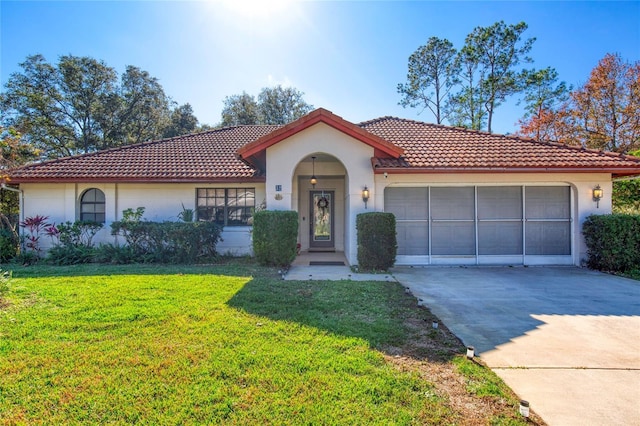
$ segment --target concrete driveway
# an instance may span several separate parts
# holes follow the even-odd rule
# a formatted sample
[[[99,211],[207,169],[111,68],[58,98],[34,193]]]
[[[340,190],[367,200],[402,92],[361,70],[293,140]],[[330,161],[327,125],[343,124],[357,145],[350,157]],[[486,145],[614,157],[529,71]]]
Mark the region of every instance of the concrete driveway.
[[[392,272],[396,279],[411,290],[416,297],[435,314],[468,346],[474,346],[483,361],[495,372],[550,425],[640,425],[640,282],[573,267],[441,267],[407,268],[398,267]]]

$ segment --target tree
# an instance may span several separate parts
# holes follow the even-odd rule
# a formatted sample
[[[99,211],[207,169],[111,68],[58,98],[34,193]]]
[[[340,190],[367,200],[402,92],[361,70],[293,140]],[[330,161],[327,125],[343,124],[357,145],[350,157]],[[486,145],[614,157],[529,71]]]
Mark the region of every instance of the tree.
[[[123,145],[137,143],[162,137],[164,129],[169,125],[170,110],[169,106],[170,102],[158,80],[145,71],[133,66],[128,66],[121,79],[120,96],[122,100],[121,104],[122,108],[119,115],[120,128],[124,131],[123,139],[117,142]]]
[[[451,123],[456,126],[469,128],[476,130],[482,130],[486,122],[487,113],[485,107],[487,100],[487,95],[485,92],[485,88],[482,84],[484,77],[484,70],[479,68],[479,65],[473,53],[466,45],[460,52],[455,60],[456,64],[455,67],[459,70],[459,74],[455,78],[455,82],[462,86],[461,90],[450,97],[450,107]]]
[[[39,152],[31,145],[24,141],[21,134],[16,128],[0,126],[0,182],[5,183],[10,183],[6,170],[22,165],[38,158]],[[14,191],[0,190],[0,257],[4,256],[3,249],[3,241],[6,241],[7,233],[11,236],[12,241],[17,241],[18,237],[16,229],[17,229],[19,207],[19,195]]]
[[[172,137],[192,133],[198,129],[198,120],[195,116],[191,105],[188,103],[175,108],[171,113],[169,126],[165,128],[163,137]]]
[[[20,132],[15,127],[6,127],[0,126],[0,172],[6,170],[25,164],[39,157],[39,151],[32,145],[24,141]],[[2,173],[0,180],[6,180],[6,176]]]
[[[582,145],[578,132],[573,122],[572,114],[566,102],[556,110],[552,109],[542,109],[537,115],[531,116],[528,120],[524,119],[520,119],[520,129],[515,133],[518,135],[532,138],[542,141],[556,141],[571,145]]]
[[[398,85],[398,92],[404,95],[399,104],[405,106],[428,108],[433,112],[439,125],[446,120],[454,125],[480,130],[486,128],[491,133],[493,119],[496,109],[508,98],[528,88],[528,79],[537,72],[521,70],[521,64],[532,62],[528,55],[536,38],[523,39],[522,36],[529,26],[523,22],[513,25],[508,25],[501,21],[487,27],[476,27],[466,38],[463,47],[457,52],[449,41],[431,37],[426,45],[419,48],[409,58],[409,70],[407,76],[407,83]]]
[[[21,64],[22,70],[11,75],[0,98],[0,108],[5,112],[2,122],[5,127],[9,126],[21,129],[24,141],[32,145],[40,151],[43,158],[55,158],[119,146],[162,137],[167,127],[171,126],[171,103],[157,79],[137,67],[128,66],[119,81],[115,70],[103,62],[88,57],[62,56],[55,66],[48,63],[42,55],[31,55]]]
[[[283,87],[280,85],[270,88],[263,88],[258,97],[258,108],[261,124],[275,124],[284,125],[297,119],[303,116],[312,110],[313,106],[306,103],[303,98],[304,93],[290,87]]]
[[[403,97],[399,104],[405,107],[428,109],[434,114],[437,124],[441,124],[447,117],[446,109],[451,88],[453,87],[458,70],[455,59],[457,52],[449,40],[430,37],[426,45],[419,47],[409,58],[408,64],[407,83],[398,85],[397,90]]]
[[[558,74],[556,70],[548,66],[547,68],[539,70],[531,70],[526,72],[526,79],[524,83],[525,119],[536,117],[534,121],[541,125],[544,121],[543,116],[548,111],[552,110],[559,104],[567,102],[569,89],[565,82],[558,83]],[[536,139],[540,139],[542,129],[540,127],[531,129],[531,132],[535,134]]]
[[[466,62],[477,63],[480,76],[479,83],[482,93],[487,96],[484,100],[484,107],[487,113],[487,132],[492,133],[492,123],[495,110],[510,96],[522,90],[521,82],[524,75],[516,69],[521,62],[532,62],[527,56],[536,38],[532,38],[522,41],[522,34],[529,27],[523,22],[513,25],[506,25],[503,20],[488,27],[477,27],[466,38],[462,53]],[[463,84],[462,91],[463,97],[469,91],[469,87]]]
[[[546,140],[553,140],[568,144],[609,151],[624,153],[640,148],[640,62],[630,63],[624,61],[619,55],[607,54],[592,71],[588,81],[582,86],[570,93],[569,99],[556,108],[551,107],[541,109],[540,115],[521,120],[519,134]]]
[[[585,85],[572,93],[575,120],[580,127],[587,146],[608,151],[625,152],[640,148],[640,61],[633,64],[623,61],[619,55],[607,54],[592,71],[589,79]]]
[[[613,191],[612,196],[614,213],[640,214],[640,177],[636,177],[635,179],[629,180],[613,181]],[[627,154],[631,156],[640,157],[640,149]]]
[[[112,87],[116,79],[115,72],[98,61],[68,56],[61,57],[58,68],[49,65],[41,54],[28,57],[21,65],[23,72],[11,74],[6,86],[6,90],[1,99],[3,111],[12,113],[7,123],[24,129],[25,138],[42,150],[44,157],[53,158],[91,150],[101,136],[97,123],[98,119],[99,102]]]
[[[258,105],[254,97],[244,92],[242,94],[227,96],[223,101],[224,106],[222,112],[222,118],[221,127],[225,127],[241,125],[252,125],[259,124],[259,120]]]
[[[263,88],[258,96],[258,100],[245,92],[239,95],[227,96],[223,102],[222,121],[220,126],[224,127],[228,126],[262,124],[277,124],[284,125],[303,116],[312,110],[313,106],[306,103],[303,98],[304,94],[296,89],[279,85],[271,88],[267,87]]]

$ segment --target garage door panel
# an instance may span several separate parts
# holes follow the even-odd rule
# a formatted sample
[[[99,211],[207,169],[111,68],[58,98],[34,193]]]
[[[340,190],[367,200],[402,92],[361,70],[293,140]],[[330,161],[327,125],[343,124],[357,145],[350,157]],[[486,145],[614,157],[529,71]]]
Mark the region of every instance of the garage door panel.
[[[428,223],[424,222],[398,222],[396,225],[398,248],[398,255],[428,255]]]
[[[475,224],[472,222],[436,222],[432,224],[432,255],[475,255]]]
[[[568,219],[571,217],[570,212],[570,201],[569,187],[525,187],[526,219]]]
[[[469,219],[473,220],[475,215],[475,208],[474,206],[475,200],[473,187],[437,187],[431,189],[431,204],[432,202],[431,215],[432,219],[437,220],[452,220]]]
[[[522,237],[523,239],[522,226],[522,222],[506,222],[497,221],[493,222],[480,222],[478,226],[478,250],[480,255],[522,255],[523,250]]]
[[[428,188],[387,188],[385,191],[385,211],[392,213],[396,216],[396,220],[424,220],[428,218]]]
[[[522,187],[478,187],[477,191],[478,197],[478,220],[489,219],[522,219]]]
[[[527,222],[526,227],[526,242],[525,255],[571,255],[571,235],[570,222]]]

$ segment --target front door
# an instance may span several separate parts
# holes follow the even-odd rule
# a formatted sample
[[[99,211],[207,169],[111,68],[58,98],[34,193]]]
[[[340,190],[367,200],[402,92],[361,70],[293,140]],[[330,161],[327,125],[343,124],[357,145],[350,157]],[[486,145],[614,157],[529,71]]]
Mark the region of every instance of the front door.
[[[334,225],[334,191],[310,191],[310,221],[310,249],[330,249],[335,248]]]

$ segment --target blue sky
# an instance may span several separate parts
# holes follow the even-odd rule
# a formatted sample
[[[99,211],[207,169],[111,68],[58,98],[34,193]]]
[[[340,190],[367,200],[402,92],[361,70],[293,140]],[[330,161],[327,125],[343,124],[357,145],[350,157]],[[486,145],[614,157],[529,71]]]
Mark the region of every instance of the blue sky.
[[[531,53],[536,68],[555,67],[563,81],[576,86],[586,81],[591,70],[606,53],[619,53],[628,61],[640,60],[640,1],[610,2],[477,1],[473,2],[399,1],[307,1],[263,0],[259,2],[244,0],[188,2],[166,1],[21,1],[17,2],[2,0],[0,4],[0,77],[3,86],[27,55],[41,53],[54,64],[61,55],[89,56],[103,60],[122,74],[127,65],[136,65],[159,79],[167,94],[180,104],[190,103],[201,123],[214,125],[219,122],[224,97],[245,91],[256,96],[262,87],[280,84],[293,86],[305,93],[305,100],[315,106],[328,109],[350,121],[357,122],[389,115],[432,122],[430,113],[398,106],[397,84],[405,81],[408,56],[432,36],[450,39],[458,49],[475,26],[488,26],[501,19],[511,25],[523,20],[530,26],[524,36],[537,38]],[[493,128],[498,133],[513,132],[524,110],[514,100],[497,109]]]

